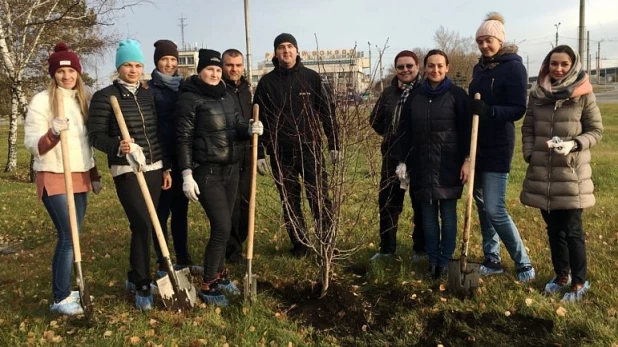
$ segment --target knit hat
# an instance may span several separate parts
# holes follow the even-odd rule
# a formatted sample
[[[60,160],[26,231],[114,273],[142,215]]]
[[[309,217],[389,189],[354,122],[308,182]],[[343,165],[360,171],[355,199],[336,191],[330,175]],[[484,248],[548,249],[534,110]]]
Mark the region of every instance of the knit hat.
[[[506,36],[504,26],[504,17],[500,14],[496,12],[489,12],[484,22],[481,24],[476,33],[476,38],[484,36],[491,36],[496,38],[502,42],[505,42]]]
[[[201,70],[208,66],[214,65],[222,68],[222,62],[220,53],[217,51],[209,49],[199,49],[199,58],[197,67],[197,71],[199,74]]]
[[[414,52],[407,50],[403,50],[397,54],[394,60],[394,64],[396,65],[397,64],[397,60],[401,57],[409,57],[413,58],[417,66],[419,65],[419,61],[417,56]]]
[[[115,64],[117,69],[123,64],[129,62],[136,62],[144,64],[144,56],[141,49],[139,42],[135,40],[131,39],[126,39],[121,41],[120,41],[116,51],[116,59]]]
[[[177,45],[173,42],[169,40],[162,39],[155,42],[154,45],[155,49],[154,54],[154,60],[155,66],[161,58],[165,56],[173,56],[178,60],[179,54],[177,49]]]
[[[285,42],[288,42],[292,44],[298,51],[298,47],[297,42],[294,36],[288,33],[282,33],[275,38],[274,43],[274,49],[276,50],[279,45]]]
[[[67,44],[62,42],[60,42],[55,45],[54,49],[54,53],[52,53],[48,59],[50,76],[54,76],[57,70],[62,67],[70,67],[76,70],[81,75],[81,66],[79,58],[75,52],[69,51]]]

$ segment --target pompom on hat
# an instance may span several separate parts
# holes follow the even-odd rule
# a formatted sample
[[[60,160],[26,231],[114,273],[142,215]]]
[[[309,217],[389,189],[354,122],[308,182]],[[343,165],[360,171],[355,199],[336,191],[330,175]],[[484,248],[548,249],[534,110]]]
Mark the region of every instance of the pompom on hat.
[[[144,56],[138,41],[131,39],[126,39],[121,41],[120,41],[116,51],[116,56],[115,65],[117,70],[123,63],[131,62],[136,62],[144,64]]]
[[[82,70],[79,58],[75,52],[69,51],[67,44],[63,42],[60,42],[55,45],[54,49],[54,53],[52,53],[48,59],[49,67],[49,73],[52,78],[58,69],[64,67],[70,67],[76,70],[80,75]]]
[[[503,16],[496,12],[490,12],[484,21],[477,30],[475,38],[486,36],[491,36],[496,38],[504,43],[506,40],[506,35],[504,25],[505,20]]]

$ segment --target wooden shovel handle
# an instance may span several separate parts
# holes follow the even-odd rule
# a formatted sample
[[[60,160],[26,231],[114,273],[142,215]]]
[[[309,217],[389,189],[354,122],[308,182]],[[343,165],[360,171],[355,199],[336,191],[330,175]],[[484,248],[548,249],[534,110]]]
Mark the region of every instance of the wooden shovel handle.
[[[139,171],[135,173],[149,213],[150,218],[154,228],[163,258],[169,258],[169,252],[156,211],[155,207],[150,194],[143,172]],[[123,140],[127,141],[131,140],[120,106],[116,97],[112,95],[110,98],[110,102],[122,136]]]
[[[255,229],[255,217],[256,195],[257,162],[258,148],[258,134],[253,134],[251,140],[251,147],[252,153],[251,180],[249,200],[248,232],[247,247],[247,251],[246,260],[252,260],[253,256],[254,233]],[[259,104],[253,104],[253,121],[256,122],[259,120]]]
[[[68,136],[67,131],[61,131],[60,136],[61,150],[62,156],[65,186],[69,217],[69,221],[74,254],[74,262],[79,263],[81,262],[81,250],[79,241],[78,226],[76,214],[76,210],[74,196],[74,192],[72,178],[72,174],[70,162],[70,151],[68,141]],[[57,87],[56,92],[56,98],[58,106],[58,113],[57,118],[62,119],[66,119],[65,114],[63,98],[63,93],[61,89]]]
[[[470,162],[469,178],[467,184],[467,191],[464,226],[463,240],[464,246],[463,255],[467,257],[469,235],[470,237],[472,205],[474,189],[475,175],[476,157],[478,136],[479,116],[478,114],[473,114],[472,119],[471,135],[470,150],[469,154]],[[480,100],[481,98],[480,92],[474,95],[474,100]]]

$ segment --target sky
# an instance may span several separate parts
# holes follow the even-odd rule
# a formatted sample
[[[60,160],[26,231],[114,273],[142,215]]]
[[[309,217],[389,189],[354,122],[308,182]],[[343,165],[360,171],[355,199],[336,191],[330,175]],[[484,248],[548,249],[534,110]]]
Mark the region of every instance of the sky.
[[[567,44],[578,50],[579,1],[573,0],[554,1],[528,0],[490,2],[478,0],[407,1],[381,0],[311,0],[299,1],[267,0],[249,0],[251,49],[253,66],[264,59],[265,52],[273,52],[273,40],[279,33],[286,32],[295,35],[300,50],[337,49],[357,47],[367,55],[371,43],[372,66],[375,66],[378,50],[384,49],[383,59],[385,72],[399,51],[417,47],[429,49],[434,48],[433,34],[441,26],[465,36],[473,36],[488,12],[495,11],[504,15],[507,41],[518,44],[524,63],[528,60],[530,76],[537,76],[542,60],[554,44],[558,22],[559,44]],[[234,47],[246,54],[244,15],[244,0],[207,1],[199,0],[153,0],[139,6],[119,13],[114,24],[107,29],[116,31],[120,38],[132,38],[140,41],[145,55],[145,73],[154,70],[153,43],[159,39],[169,39],[182,46],[180,18],[185,17],[184,40],[186,44],[222,51]],[[618,7],[617,0],[587,0],[585,4],[586,28],[590,32],[592,61],[592,68],[596,67],[597,42],[601,40],[602,66],[618,66]],[[115,46],[96,64],[101,83],[110,83],[108,76],[114,71]]]

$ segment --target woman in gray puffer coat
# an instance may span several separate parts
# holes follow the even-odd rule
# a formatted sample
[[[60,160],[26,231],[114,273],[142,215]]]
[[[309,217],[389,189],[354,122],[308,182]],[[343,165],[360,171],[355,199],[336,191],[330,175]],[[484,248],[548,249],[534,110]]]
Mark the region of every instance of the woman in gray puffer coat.
[[[528,167],[520,199],[524,205],[539,208],[546,223],[555,276],[545,287],[545,294],[554,294],[566,291],[563,301],[580,301],[591,286],[586,279],[586,256],[584,235],[582,227],[582,210],[594,205],[590,149],[601,140],[603,128],[601,116],[587,73],[583,71],[579,57],[570,46],[562,45],[553,49],[544,59],[537,82],[531,91],[527,111],[522,128],[523,154]]]

